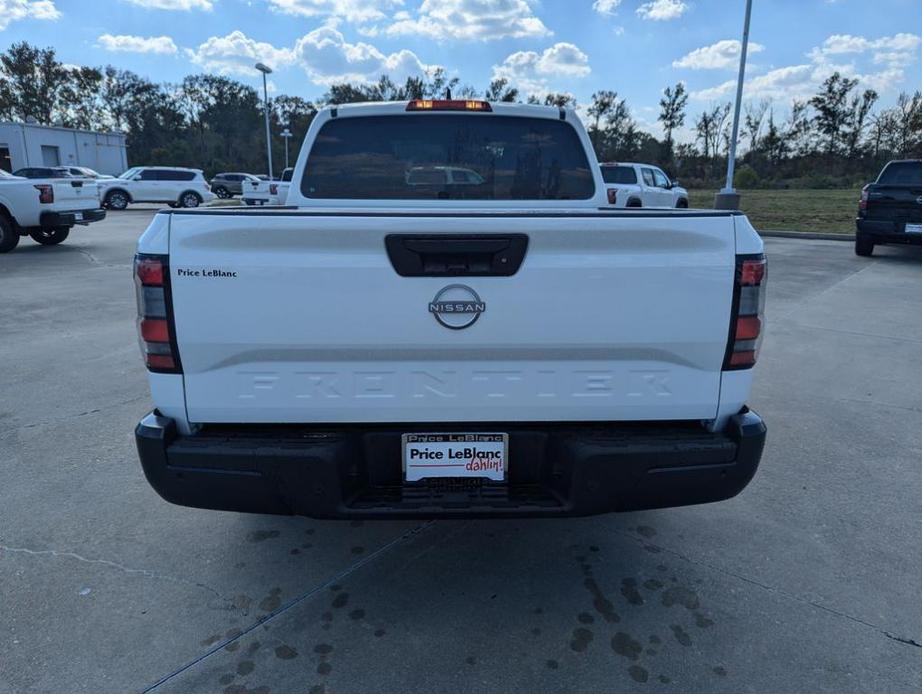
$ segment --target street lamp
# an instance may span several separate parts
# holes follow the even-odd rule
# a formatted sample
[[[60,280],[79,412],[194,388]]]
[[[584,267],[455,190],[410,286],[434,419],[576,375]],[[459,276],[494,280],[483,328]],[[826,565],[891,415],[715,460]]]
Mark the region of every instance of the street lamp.
[[[267,151],[269,174],[269,179],[273,181],[273,170],[271,146],[270,124],[269,115],[269,105],[267,87],[267,75],[272,73],[272,69],[261,62],[255,64],[255,68],[263,75],[265,112],[265,122],[267,145]]]
[[[738,209],[740,204],[740,196],[733,186],[736,152],[739,129],[739,124],[747,55],[752,4],[752,0],[746,0],[746,5],[737,88],[731,139],[729,145],[727,175],[725,187],[715,196],[715,209]]]
[[[293,135],[288,127],[284,127],[286,128],[279,134],[284,138],[285,142],[285,169],[289,168],[289,140]]]

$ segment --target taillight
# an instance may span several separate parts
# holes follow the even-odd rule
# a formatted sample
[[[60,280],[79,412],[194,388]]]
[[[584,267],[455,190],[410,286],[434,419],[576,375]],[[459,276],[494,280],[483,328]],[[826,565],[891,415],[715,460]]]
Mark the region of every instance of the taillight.
[[[611,188],[607,190],[608,203],[611,205],[615,205],[617,202],[617,189]]]
[[[176,341],[171,306],[168,263],[166,255],[139,254],[135,257],[134,268],[138,313],[138,328],[141,351],[146,365],[150,371],[160,373],[182,373]]]
[[[492,108],[489,102],[478,100],[456,100],[444,99],[440,100],[424,99],[410,101],[407,105],[406,111],[469,111],[492,112]]]
[[[53,186],[49,184],[37,184],[33,186],[39,191],[39,200],[40,204],[54,203],[54,193]]]
[[[276,184],[270,184],[269,189],[270,194],[273,195],[277,195],[278,189],[278,185]]]
[[[766,294],[766,261],[764,255],[737,255],[731,326],[727,350],[723,370],[749,369],[756,363],[764,331],[764,310]]]
[[[860,196],[858,207],[860,213],[866,213],[868,206],[869,195],[868,190],[867,184],[862,190]]]

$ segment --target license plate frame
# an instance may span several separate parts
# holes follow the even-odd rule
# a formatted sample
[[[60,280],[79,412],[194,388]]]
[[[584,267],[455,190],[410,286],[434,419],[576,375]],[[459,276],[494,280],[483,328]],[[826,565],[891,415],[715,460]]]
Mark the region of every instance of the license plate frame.
[[[922,234],[922,224],[915,224],[907,223],[905,226],[905,233],[914,234]]]
[[[435,479],[476,479],[504,483],[508,481],[509,453],[509,434],[502,432],[416,432],[401,434],[402,477],[404,482],[417,483]],[[412,456],[414,450],[426,451],[426,455]],[[469,449],[473,449],[474,455],[465,457]],[[494,457],[501,450],[501,458]],[[484,454],[477,457],[476,452]]]

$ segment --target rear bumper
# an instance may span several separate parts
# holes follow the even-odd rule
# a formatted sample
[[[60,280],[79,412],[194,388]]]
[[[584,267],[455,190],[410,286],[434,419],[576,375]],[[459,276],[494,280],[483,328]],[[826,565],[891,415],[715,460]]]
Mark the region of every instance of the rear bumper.
[[[905,223],[888,220],[871,220],[858,218],[856,224],[858,233],[873,237],[875,243],[922,244],[922,234],[905,233]]]
[[[45,227],[51,227],[62,226],[71,227],[77,224],[88,224],[92,222],[100,221],[106,217],[106,210],[101,208],[94,209],[67,211],[53,211],[43,212],[40,217],[40,226]]]
[[[745,488],[758,469],[767,429],[759,416],[746,409],[732,418],[723,432],[709,433],[693,423],[623,423],[470,425],[399,425],[212,427],[192,436],[179,436],[174,421],[153,411],[142,419],[135,432],[140,461],[149,483],[166,501],[190,507],[245,512],[300,515],[323,518],[553,517],[576,516],[714,502],[733,497]],[[508,484],[485,483],[481,486],[452,487],[402,483],[400,434],[415,431],[508,431],[510,456]]]

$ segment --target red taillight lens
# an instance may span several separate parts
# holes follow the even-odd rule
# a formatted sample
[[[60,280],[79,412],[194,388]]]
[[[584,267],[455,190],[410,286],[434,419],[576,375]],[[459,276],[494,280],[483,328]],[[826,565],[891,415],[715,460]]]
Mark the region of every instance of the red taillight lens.
[[[862,189],[861,193],[858,206],[860,212],[866,212],[868,207],[869,194],[868,191],[868,186],[866,186]]]
[[[135,271],[136,277],[143,286],[162,286],[164,282],[163,263],[161,259],[153,257],[143,257],[139,256],[135,262]]]
[[[141,351],[146,365],[150,371],[161,373],[182,373],[174,336],[174,331],[171,310],[168,264],[166,256],[146,255],[139,254],[135,259],[134,270],[138,312],[138,327]]]
[[[269,191],[271,195],[277,195],[278,189],[278,185],[276,184],[270,184]]]
[[[608,189],[607,192],[608,204],[613,205],[617,204],[617,189]]]
[[[724,363],[724,370],[751,368],[756,363],[763,335],[765,295],[766,261],[763,255],[737,257],[735,286],[734,290],[732,322],[729,341]]]
[[[139,329],[142,340],[146,342],[161,342],[165,343],[169,342],[170,334],[168,324],[165,319],[156,319],[141,317]]]
[[[39,200],[40,204],[48,204],[54,202],[54,193],[53,186],[49,184],[38,184],[33,186],[39,191]]]

